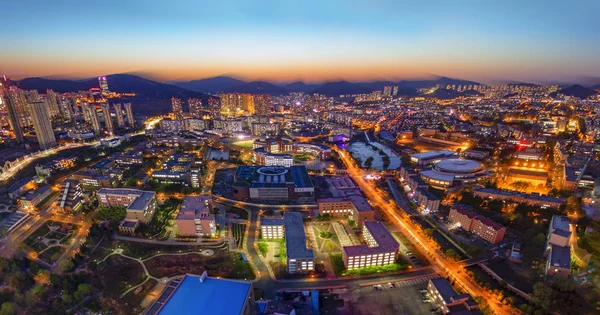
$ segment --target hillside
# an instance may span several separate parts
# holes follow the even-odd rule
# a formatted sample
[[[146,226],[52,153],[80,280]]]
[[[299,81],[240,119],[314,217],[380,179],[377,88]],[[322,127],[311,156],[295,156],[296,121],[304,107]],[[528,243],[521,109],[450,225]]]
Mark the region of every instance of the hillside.
[[[583,99],[590,97],[590,96],[598,94],[598,92],[592,89],[584,87],[580,85],[572,85],[572,86],[565,88],[562,89],[556,92],[550,94],[551,97],[555,97],[559,95],[560,94],[564,94],[562,95],[577,97]]]
[[[241,80],[225,76],[218,76],[215,77],[197,80],[187,81],[178,81],[168,82],[169,84],[177,86],[186,89],[198,92],[209,93],[214,94],[229,90],[236,86],[239,86],[247,82]]]
[[[345,94],[357,94],[370,93],[374,90],[356,84],[344,81],[340,81],[336,82],[330,82],[326,83],[311,92],[330,96],[337,96]]]
[[[234,86],[227,90],[227,92],[235,92],[257,94],[264,94],[279,95],[286,94],[289,92],[286,88],[272,84],[272,83],[261,81],[254,81]]]

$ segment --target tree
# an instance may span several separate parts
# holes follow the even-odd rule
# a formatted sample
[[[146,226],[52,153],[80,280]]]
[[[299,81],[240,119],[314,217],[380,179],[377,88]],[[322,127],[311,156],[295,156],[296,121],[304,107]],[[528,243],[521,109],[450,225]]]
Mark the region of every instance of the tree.
[[[367,159],[364,164],[365,164],[366,169],[367,168],[371,168],[373,160],[375,159],[372,156],[368,158]]]
[[[73,262],[70,260],[69,260],[66,259],[59,262],[57,268],[59,272],[66,272],[72,269],[74,266]]]
[[[65,291],[62,295],[62,299],[63,303],[67,306],[69,306],[73,304],[73,298],[69,293]]]
[[[456,251],[452,249],[449,249],[445,251],[445,255],[449,258],[455,260],[460,260],[461,258],[461,257]]]
[[[89,284],[81,283],[83,284],[79,284],[77,290],[73,295],[76,302],[79,303],[90,293],[90,288]]]
[[[107,207],[99,206],[95,213],[96,218],[103,220],[116,221],[122,221],[126,216],[126,208],[124,207]]]
[[[11,302],[3,302],[0,309],[0,315],[9,315],[16,314],[17,306],[15,303]]]

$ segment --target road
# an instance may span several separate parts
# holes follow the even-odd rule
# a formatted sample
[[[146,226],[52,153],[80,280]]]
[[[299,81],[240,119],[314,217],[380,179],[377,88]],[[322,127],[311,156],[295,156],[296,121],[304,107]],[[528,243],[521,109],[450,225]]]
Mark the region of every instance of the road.
[[[355,165],[354,161],[348,152],[337,147],[332,148],[337,151],[340,157],[347,167],[348,173],[360,187],[371,203],[380,209],[387,217],[390,223],[394,224],[405,237],[416,245],[420,250],[424,252],[426,257],[430,258],[432,264],[443,271],[461,287],[467,292],[473,296],[482,296],[488,303],[492,311],[497,314],[519,314],[520,312],[512,307],[501,304],[496,297],[486,291],[470,277],[465,274],[462,263],[449,260],[444,257],[436,250],[437,246],[434,242],[417,232],[419,230],[406,214],[407,212],[400,208],[385,191],[381,190],[372,182],[364,181],[365,171]]]
[[[76,148],[80,147],[97,145],[100,142],[96,141],[95,142],[85,143],[71,143],[43,151],[39,151],[35,153],[27,158],[15,164],[9,169],[0,174],[0,181],[5,181],[9,179],[15,175],[19,171],[31,163],[38,159],[46,157],[57,153],[63,150]]]

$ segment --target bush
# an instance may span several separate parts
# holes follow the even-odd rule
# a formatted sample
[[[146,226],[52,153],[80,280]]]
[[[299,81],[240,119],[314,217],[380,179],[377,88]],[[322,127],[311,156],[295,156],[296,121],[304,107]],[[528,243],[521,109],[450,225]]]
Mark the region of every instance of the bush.
[[[258,249],[262,256],[265,257],[268,252],[268,244],[267,244],[263,242],[260,242],[257,244],[258,248]]]
[[[333,234],[332,233],[327,231],[328,232],[320,232],[320,234],[319,234],[321,238],[332,238],[333,236]]]

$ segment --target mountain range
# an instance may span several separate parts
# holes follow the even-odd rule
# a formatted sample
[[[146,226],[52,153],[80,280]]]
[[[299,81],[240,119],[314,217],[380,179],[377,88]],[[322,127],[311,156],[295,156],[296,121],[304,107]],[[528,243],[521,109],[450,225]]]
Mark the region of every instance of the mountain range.
[[[279,84],[262,81],[255,81],[247,82],[234,78],[221,76],[198,80],[186,81],[172,81],[167,83],[183,88],[199,92],[209,93],[230,92],[259,93],[277,95],[286,94],[292,92],[317,93],[332,96],[338,96],[344,94],[354,94],[369,93],[376,90],[383,90],[384,86],[399,86],[398,95],[416,95],[416,89],[433,87],[439,85],[444,87],[448,85],[468,85],[481,84],[477,82],[444,77],[428,80],[377,81],[367,82],[354,82],[340,81],[309,84],[299,81],[287,84]]]
[[[460,95],[451,90],[444,89],[448,85],[474,85],[479,83],[471,81],[441,77],[429,80],[376,81],[368,82],[356,82],[340,81],[311,84],[299,81],[287,84],[258,81],[247,82],[236,78],[222,76],[190,81],[174,81],[162,83],[129,74],[114,74],[107,76],[109,90],[117,92],[135,92],[138,98],[145,99],[168,99],[172,97],[179,97],[185,99],[191,97],[207,99],[209,93],[214,95],[223,92],[236,92],[260,94],[282,95],[292,92],[317,93],[329,96],[337,96],[345,94],[354,94],[369,93],[376,90],[382,91],[385,86],[398,86],[398,95],[414,96],[418,94],[417,89],[434,87],[439,85],[440,89],[433,95],[442,98],[451,98]],[[69,92],[85,90],[98,86],[97,78],[91,78],[80,80],[37,78],[28,78],[17,81],[17,85],[24,89],[35,89],[44,94],[47,88],[58,92]],[[584,98],[595,94],[600,85],[589,88],[578,85],[573,85],[556,92],[563,94]]]
[[[207,99],[210,95],[203,93],[190,90],[169,84],[162,83],[146,79],[139,76],[128,74],[114,74],[106,76],[110,90],[116,92],[133,92],[137,94],[137,98],[148,99],[168,99],[172,97],[178,97],[186,99],[190,97]],[[26,78],[16,82],[19,87],[23,89],[30,90],[34,89],[41,93],[45,93],[48,88],[60,93],[80,91],[99,87],[98,78],[91,78],[80,80],[59,80],[35,77],[37,78]]]

